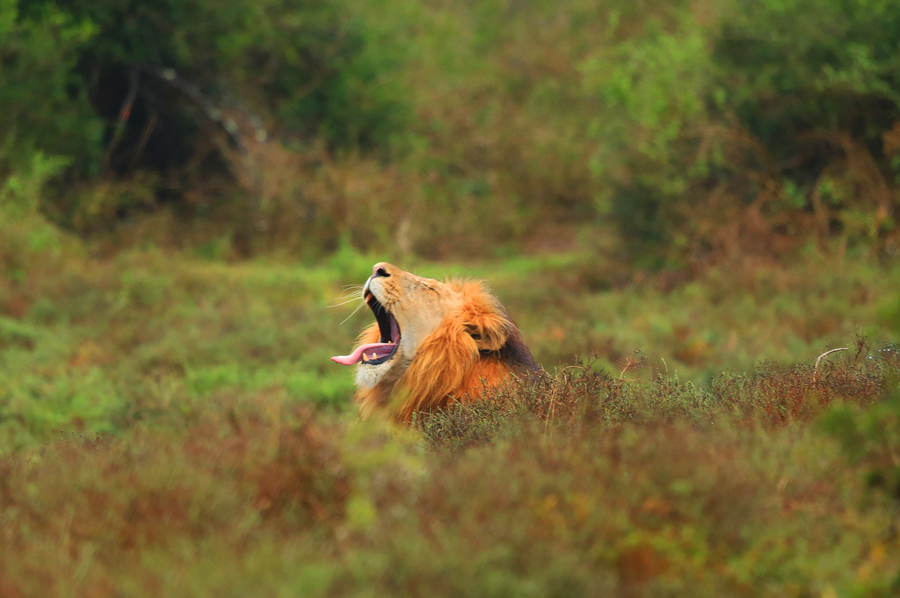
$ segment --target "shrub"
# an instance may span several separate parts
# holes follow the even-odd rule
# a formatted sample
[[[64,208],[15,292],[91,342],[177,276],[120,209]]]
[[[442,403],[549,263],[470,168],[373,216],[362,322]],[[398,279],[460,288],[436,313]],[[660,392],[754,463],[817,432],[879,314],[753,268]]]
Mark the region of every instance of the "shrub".
[[[281,125],[296,132],[319,133],[335,145],[375,145],[385,143],[398,97],[390,97],[378,90],[380,95],[369,97],[367,87],[391,66],[373,61],[370,43],[371,34],[345,3],[309,0],[300,3],[277,0],[221,4],[204,0],[153,3],[65,0],[58,5],[70,14],[95,24],[98,33],[81,52],[78,70],[100,111],[117,110],[128,84],[128,70],[146,67],[176,70],[180,75],[214,93],[216,87],[227,89],[281,117]],[[138,108],[148,112],[167,99],[151,78],[139,84],[150,88],[145,93],[138,88]]]
[[[838,405],[827,412],[821,422],[822,428],[839,441],[846,457],[856,465],[861,465],[865,474],[865,483],[869,488],[882,491],[895,500],[900,501],[900,384],[896,371],[886,382],[888,397],[864,410],[853,404]]]
[[[0,10],[0,56],[5,56],[0,107],[12,127],[0,142],[0,171],[3,175],[5,155],[28,155],[33,148],[71,160],[66,186],[45,208],[58,222],[81,231],[104,229],[124,218],[168,203],[176,206],[180,216],[226,215],[238,227],[255,216],[254,198],[244,198],[259,193],[260,168],[248,154],[249,147],[267,141],[262,119],[278,118],[277,130],[284,138],[321,139],[332,149],[387,150],[404,106],[398,89],[384,80],[401,56],[391,48],[390,39],[358,17],[351,3],[320,0],[219,3],[202,0],[160,2],[63,0],[53,5],[35,0],[5,0]],[[71,182],[103,180],[102,185],[73,187]],[[130,185],[115,185],[116,178],[130,180]]]
[[[792,245],[791,237],[802,231],[878,249],[896,245],[894,181],[890,174],[898,166],[895,124],[900,118],[900,81],[895,71],[895,49],[900,40],[900,6],[885,0],[794,0],[729,4],[709,10],[675,11],[669,21],[649,19],[640,27],[619,27],[614,20],[610,35],[625,37],[583,64],[586,92],[601,100],[592,130],[602,147],[595,156],[595,168],[600,175],[611,178],[605,206],[638,253],[664,248],[681,257],[715,254],[748,247],[773,252]]]
[[[101,153],[102,121],[92,112],[87,92],[73,71],[78,61],[78,55],[94,38],[97,29],[89,21],[77,18],[49,4],[38,11],[20,10],[20,0],[1,0],[0,8],[0,115],[0,182],[11,176],[19,169],[33,169],[32,161],[39,151],[48,156],[77,157],[83,167],[94,164]],[[10,193],[13,183],[6,181],[4,194]]]
[[[892,346],[870,356],[865,339],[858,339],[855,358],[812,366],[800,364],[790,367],[762,364],[754,374],[719,374],[706,389],[665,376],[652,380],[629,379],[626,374],[631,365],[616,379],[583,363],[568,367],[556,375],[540,373],[496,389],[487,401],[457,404],[441,412],[419,414],[416,424],[434,445],[455,450],[486,444],[538,427],[546,433],[559,428],[573,434],[592,428],[613,428],[627,424],[643,424],[656,421],[687,420],[698,425],[713,421],[733,420],[742,424],[780,427],[799,421],[810,421],[834,404],[869,405],[882,399],[900,374],[900,356]]]

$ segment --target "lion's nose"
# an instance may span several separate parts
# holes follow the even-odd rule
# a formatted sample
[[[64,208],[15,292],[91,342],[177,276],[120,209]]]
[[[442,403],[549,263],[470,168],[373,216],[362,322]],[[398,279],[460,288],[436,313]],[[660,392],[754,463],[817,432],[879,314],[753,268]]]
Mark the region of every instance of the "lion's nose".
[[[372,277],[390,277],[390,274],[388,270],[388,264],[383,263],[379,263],[373,266],[373,272]]]

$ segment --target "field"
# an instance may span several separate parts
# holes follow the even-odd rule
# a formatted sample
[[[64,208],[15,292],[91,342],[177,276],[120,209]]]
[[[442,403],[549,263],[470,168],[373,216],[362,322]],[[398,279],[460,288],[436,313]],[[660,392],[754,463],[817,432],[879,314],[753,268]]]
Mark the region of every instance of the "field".
[[[313,265],[266,258],[233,264],[159,251],[130,251],[109,259],[93,258],[78,241],[62,235],[29,258],[35,266],[3,300],[0,414],[0,506],[3,518],[0,558],[2,595],[356,595],[889,596],[898,590],[900,561],[897,521],[900,356],[877,334],[891,327],[897,273],[875,263],[810,255],[790,266],[727,267],[672,287],[662,276],[618,277],[618,265],[573,252],[473,263],[412,263],[409,268],[429,276],[462,275],[487,278],[516,319],[548,375],[502,391],[491,407],[422,418],[411,431],[380,421],[359,422],[350,403],[352,374],[328,359],[345,352],[369,317],[346,286],[363,282],[377,256],[343,250]],[[813,368],[819,354],[838,346],[849,349],[826,356]]]
[[[351,411],[352,374],[328,359],[349,350],[362,327],[370,322],[369,310],[359,310],[358,288],[381,257],[343,250],[315,264],[267,258],[231,264],[157,250],[124,252],[111,259],[91,258],[80,242],[53,230],[8,229],[6,252],[29,264],[3,298],[2,340],[3,420],[0,424],[4,453],[43,442],[60,426],[90,433],[115,431],[142,414],[197,408],[236,394],[265,397],[278,403],[301,401],[336,411]],[[487,280],[519,324],[538,361],[550,372],[582,360],[613,375],[630,362],[641,363],[627,377],[645,381],[664,378],[704,388],[721,372],[752,372],[758,365],[810,363],[827,350],[849,346],[862,335],[875,350],[890,343],[900,277],[895,269],[862,259],[828,258],[813,254],[792,265],[728,264],[674,285],[664,275],[621,275],[621,265],[586,252],[519,257],[478,263],[410,263],[404,267],[429,277],[468,276]],[[17,247],[36,245],[42,234],[50,235],[47,248],[25,253]],[[846,360],[848,354],[836,354],[827,361]]]

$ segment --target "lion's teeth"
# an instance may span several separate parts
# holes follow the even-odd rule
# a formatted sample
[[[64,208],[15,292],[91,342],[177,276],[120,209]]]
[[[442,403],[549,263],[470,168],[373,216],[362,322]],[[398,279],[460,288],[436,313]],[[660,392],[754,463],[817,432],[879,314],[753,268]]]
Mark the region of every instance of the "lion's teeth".
[[[364,353],[362,355],[362,361],[365,362],[369,361],[369,360],[368,356]]]

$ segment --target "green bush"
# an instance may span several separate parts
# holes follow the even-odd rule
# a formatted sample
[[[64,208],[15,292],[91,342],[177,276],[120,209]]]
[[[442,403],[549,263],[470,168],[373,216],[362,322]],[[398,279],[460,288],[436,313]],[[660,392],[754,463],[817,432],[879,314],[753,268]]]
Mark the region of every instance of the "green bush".
[[[603,204],[637,252],[662,248],[682,255],[734,248],[737,236],[770,250],[779,235],[787,243],[801,231],[880,248],[895,234],[893,176],[900,163],[894,125],[900,118],[900,77],[897,73],[896,47],[900,41],[900,5],[884,0],[849,2],[841,0],[774,1],[727,3],[709,15],[698,11],[673,11],[669,20],[649,18],[639,27],[611,24],[609,36],[623,38],[583,64],[586,93],[601,100],[591,131],[601,146],[594,159],[596,174],[611,180]]]
[[[30,155],[31,163],[24,163],[11,174],[0,180],[0,314],[11,290],[22,285],[25,280],[36,271],[57,272],[64,268],[64,252],[76,257],[79,253],[79,248],[62,234],[60,230],[48,222],[38,211],[44,188],[50,178],[60,172],[68,162],[61,158],[47,158],[39,150]]]
[[[883,491],[896,500],[900,501],[900,386],[895,373],[886,383],[889,394],[886,399],[866,409],[860,409],[857,405],[845,404],[834,407],[822,417],[822,428],[839,441],[845,455],[849,460],[863,469],[867,486],[875,490]]]
[[[890,128],[900,115],[900,74],[897,70],[897,45],[900,40],[900,6],[888,0],[768,0],[738,5],[740,9],[727,18],[713,40],[713,53],[728,106],[750,132],[762,141],[775,160],[807,160],[798,164],[798,170],[805,170],[813,156],[806,157],[800,152],[816,143],[826,142],[836,134],[847,134],[874,150],[880,149],[882,132]]]
[[[282,137],[323,141],[330,149],[371,150],[386,153],[406,108],[398,87],[388,80],[402,53],[385,31],[369,25],[353,2],[317,0],[219,3],[203,0],[153,2],[62,0],[54,4],[36,0],[4,0],[0,5],[0,120],[0,178],[14,172],[35,150],[70,161],[64,181],[43,208],[57,222],[80,231],[104,229],[126,217],[169,203],[175,206],[180,217],[216,217],[246,222],[249,208],[239,203],[250,193],[258,194],[266,157],[248,158],[248,152],[265,140],[264,122],[278,121],[274,128]]]
[[[81,51],[78,70],[99,105],[107,102],[98,95],[124,96],[124,70],[150,66],[162,69],[175,69],[181,76],[213,93],[224,88],[282,118],[280,124],[295,132],[320,133],[335,145],[378,145],[388,141],[384,127],[391,124],[400,96],[388,97],[382,89],[368,98],[368,89],[390,65],[373,61],[365,22],[355,17],[345,3],[321,0],[249,2],[245,0],[223,4],[206,0],[147,2],[133,0],[122,2],[79,0],[63,0],[57,4],[74,17],[96,24],[97,34]],[[145,102],[154,102],[152,85]],[[99,81],[93,89],[91,78],[99,76]]]
[[[154,223],[182,227],[172,236],[228,255],[233,246],[301,248],[309,256],[333,250],[343,234],[355,248],[402,246],[402,252],[431,256],[508,254],[511,249],[568,245],[585,226],[599,245],[613,246],[608,229],[620,233],[640,266],[670,266],[751,249],[780,254],[809,240],[888,253],[900,246],[895,217],[900,148],[900,96],[893,52],[900,40],[900,8],[885,0],[709,1],[577,2],[395,2],[389,11],[373,0],[266,0],[262,2],[62,0],[53,5],[36,0],[4,0],[2,33],[4,64],[0,108],[4,108],[0,170],[37,150],[72,160],[65,192],[43,206],[46,213],[77,231],[107,230],[136,214],[168,208]],[[287,143],[261,143],[265,127]]]
[[[73,71],[80,52],[92,41],[96,29],[89,21],[76,19],[52,5],[45,5],[39,13],[20,11],[19,0],[0,0],[0,116],[0,181],[7,179],[20,169],[30,170],[37,151],[49,156],[77,157],[82,165],[95,163],[101,151],[102,124],[91,108],[86,91]],[[7,196],[15,184],[8,180],[3,184]]]

